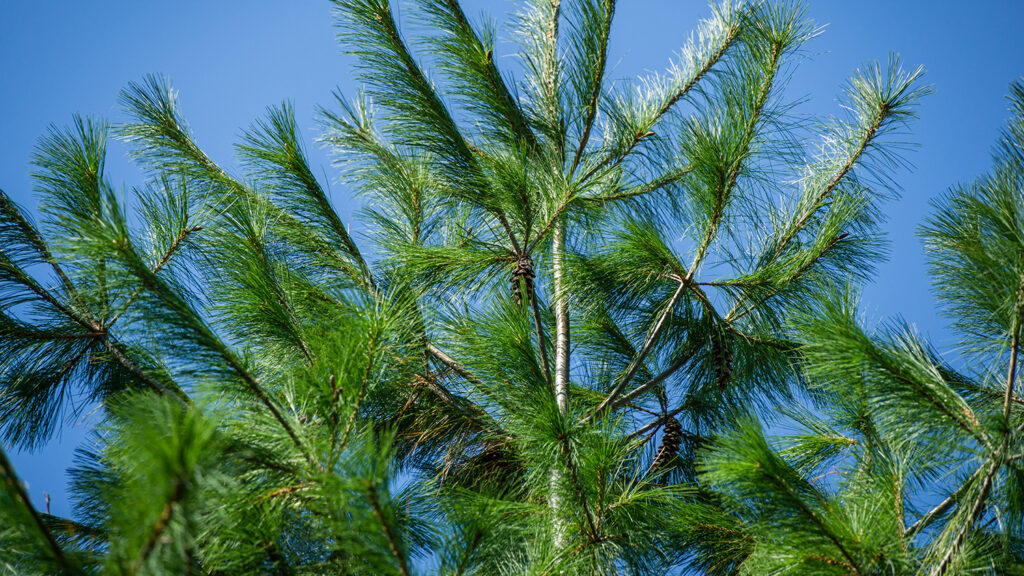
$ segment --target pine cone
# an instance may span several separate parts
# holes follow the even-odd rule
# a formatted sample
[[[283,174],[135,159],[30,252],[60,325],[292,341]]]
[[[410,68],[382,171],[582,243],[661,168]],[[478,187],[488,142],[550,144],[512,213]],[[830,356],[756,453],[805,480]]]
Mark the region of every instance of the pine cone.
[[[661,443],[652,461],[649,471],[652,472],[658,471],[666,467],[674,460],[677,455],[682,442],[682,427],[678,420],[671,416],[665,424]]]
[[[727,387],[731,379],[733,368],[733,359],[731,347],[728,337],[724,332],[715,329],[712,333],[710,354],[715,376],[716,382],[720,390],[724,391]]]
[[[523,296],[520,284],[521,277],[525,286],[528,298],[533,294],[533,280],[535,276],[532,259],[528,256],[523,255],[518,260],[511,275],[510,281],[513,296],[518,304],[522,304],[523,300]]]

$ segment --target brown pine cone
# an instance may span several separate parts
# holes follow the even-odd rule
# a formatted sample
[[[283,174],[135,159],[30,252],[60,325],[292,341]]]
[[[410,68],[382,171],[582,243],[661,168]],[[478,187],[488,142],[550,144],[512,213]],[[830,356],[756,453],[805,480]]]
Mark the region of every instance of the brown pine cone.
[[[658,471],[668,466],[674,459],[677,455],[682,442],[682,427],[678,420],[674,418],[669,418],[665,424],[661,443],[652,461],[650,468],[650,472]]]
[[[523,300],[522,290],[520,284],[520,278],[522,278],[528,298],[533,294],[533,280],[535,276],[532,259],[528,256],[523,255],[519,258],[514,268],[510,279],[512,294],[518,304],[522,304]]]

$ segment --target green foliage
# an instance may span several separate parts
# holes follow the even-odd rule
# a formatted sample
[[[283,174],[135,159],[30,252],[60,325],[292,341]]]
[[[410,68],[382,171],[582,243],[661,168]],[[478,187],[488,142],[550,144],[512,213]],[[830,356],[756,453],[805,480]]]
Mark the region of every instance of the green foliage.
[[[607,71],[616,0],[524,0],[510,29],[519,63],[503,70],[493,57],[502,27],[468,17],[457,0],[416,0],[409,15],[422,35],[406,37],[390,0],[334,0],[339,36],[354,55],[364,91],[319,109],[320,141],[334,152],[341,181],[364,200],[364,239],[341,220],[309,160],[289,102],[270,108],[242,134],[237,175],[215,164],[194,140],[168,80],[153,75],[123,90],[124,124],[76,118],[69,129],[51,128],[32,157],[42,216],[39,226],[0,192],[0,345],[0,428],[6,446],[41,448],[67,418],[94,409],[102,422],[73,472],[74,519],[39,514],[0,451],[0,572],[23,574],[502,574],[1010,574],[1022,566],[1021,400],[1014,387],[1021,327],[1024,245],[1018,209],[1024,163],[1024,87],[1013,86],[1013,119],[997,150],[992,174],[948,194],[924,229],[939,295],[964,336],[965,368],[955,369],[910,328],[896,321],[871,330],[858,319],[855,283],[867,279],[885,248],[877,231],[906,130],[927,87],[895,57],[852,74],[837,113],[813,133],[783,97],[786,74],[817,30],[802,7],[788,2],[718,2],[663,74],[615,81]],[[117,192],[103,166],[110,133],[128,142],[148,181],[125,195]],[[797,430],[773,439],[764,427]]]
[[[918,335],[901,322],[889,322],[869,331],[858,318],[854,290],[820,283],[823,297],[808,304],[789,320],[799,347],[801,368],[816,402],[815,409],[792,414],[800,432],[770,443],[756,420],[741,420],[703,455],[699,478],[721,501],[720,530],[734,530],[748,552],[738,571],[747,574],[1013,574],[1022,571],[1019,450],[1024,423],[1016,380],[1022,318],[1021,263],[1024,247],[1017,239],[1017,216],[1021,187],[1014,184],[1024,173],[1020,162],[1024,93],[1019,82],[1011,90],[1011,119],[994,156],[994,170],[971,185],[957,187],[936,203],[936,215],[922,228],[938,295],[963,338],[963,373],[954,369]],[[704,545],[708,555],[703,565],[736,566],[736,547]]]

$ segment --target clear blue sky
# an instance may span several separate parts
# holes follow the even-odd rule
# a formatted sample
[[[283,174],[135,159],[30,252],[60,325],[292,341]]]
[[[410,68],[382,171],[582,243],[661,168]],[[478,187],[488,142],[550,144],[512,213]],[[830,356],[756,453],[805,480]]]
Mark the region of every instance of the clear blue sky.
[[[154,71],[168,76],[179,91],[184,112],[201,145],[216,160],[233,167],[232,146],[240,132],[269,105],[292,99],[307,141],[317,135],[312,111],[316,104],[329,105],[335,87],[354,94],[351,65],[336,41],[327,0],[266,1],[262,0],[149,2],[132,0],[94,2],[6,0],[0,3],[0,187],[25,207],[36,207],[27,163],[34,143],[50,123],[66,124],[74,112],[120,120],[116,93],[128,83]],[[788,94],[810,98],[798,111],[813,115],[836,112],[835,96],[846,77],[861,64],[898,52],[907,65],[924,64],[936,93],[925,100],[909,140],[921,145],[906,156],[914,167],[895,174],[904,196],[886,207],[890,217],[885,229],[892,243],[892,254],[864,295],[868,318],[900,314],[942,344],[949,340],[934,310],[916,229],[929,210],[928,202],[954,183],[968,181],[989,167],[989,152],[1006,117],[1006,86],[1024,73],[1024,47],[1019,28],[1024,19],[1024,2],[1009,0],[967,2],[948,0],[807,0],[808,13],[825,31],[805,48],[808,58],[795,70]],[[613,33],[613,75],[620,78],[662,69],[670,55],[683,44],[697,18],[709,12],[703,0],[621,0]],[[54,513],[68,514],[64,469],[70,465],[73,450],[86,437],[85,425],[67,429],[60,440],[36,454],[11,454],[36,503],[41,506],[43,492],[52,493]],[[107,170],[116,183],[138,184],[141,176],[125,157],[124,147],[112,145]],[[322,151],[313,149],[312,157],[330,176],[336,206],[349,223],[353,206]],[[516,0],[465,0],[468,13],[502,15],[516,8]]]

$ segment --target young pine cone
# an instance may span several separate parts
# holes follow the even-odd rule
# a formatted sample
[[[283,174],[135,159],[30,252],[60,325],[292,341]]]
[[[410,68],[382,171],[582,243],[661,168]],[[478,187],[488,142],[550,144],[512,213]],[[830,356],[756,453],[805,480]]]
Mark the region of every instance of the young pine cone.
[[[528,298],[533,294],[533,280],[535,276],[532,259],[528,256],[523,255],[519,258],[512,272],[510,280],[512,293],[514,298],[518,304],[522,304],[523,300],[522,288],[520,284],[520,278],[522,278]]]
[[[650,472],[655,472],[664,469],[674,460],[678,453],[682,440],[682,427],[678,420],[674,418],[669,418],[665,425],[661,443],[652,461],[650,468]]]
[[[733,360],[731,346],[727,335],[721,331],[716,330],[712,333],[710,354],[716,380],[719,390],[724,391],[727,387],[731,379],[733,368]]]

